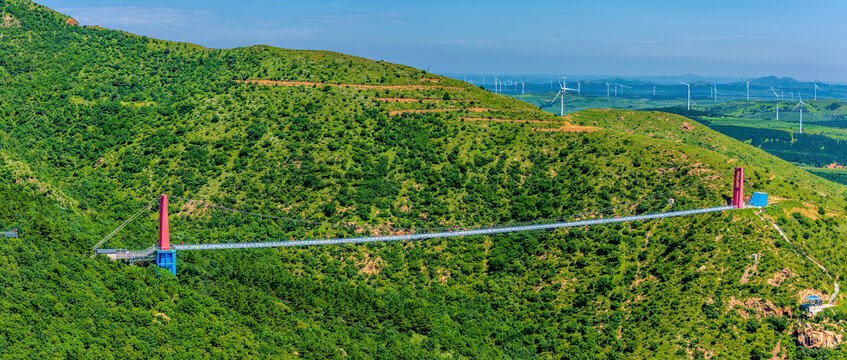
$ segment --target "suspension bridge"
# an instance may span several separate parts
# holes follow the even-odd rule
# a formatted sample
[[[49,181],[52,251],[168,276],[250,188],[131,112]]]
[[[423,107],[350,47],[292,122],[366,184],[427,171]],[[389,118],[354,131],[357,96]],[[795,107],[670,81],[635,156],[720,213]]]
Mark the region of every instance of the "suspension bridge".
[[[104,254],[115,260],[120,260],[130,263],[135,263],[143,261],[154,262],[158,266],[176,275],[176,251],[267,248],[349,244],[412,240],[420,240],[478,235],[487,235],[528,231],[534,231],[615,223],[687,216],[744,208],[743,168],[734,168],[734,176],[732,200],[730,205],[628,216],[581,220],[564,222],[552,222],[536,224],[517,225],[511,224],[472,228],[376,228],[371,228],[409,231],[424,230],[428,231],[394,235],[275,241],[259,242],[244,242],[201,244],[171,244],[169,230],[168,195],[163,194],[157,199],[152,201],[96,244],[92,249],[95,253]],[[158,244],[143,250],[105,249],[97,249],[127,225],[149,209],[157,200],[160,204]],[[268,218],[312,224],[326,224],[319,222],[287,218],[253,213],[246,211],[226,208],[200,201],[179,198],[183,200],[198,202],[209,206]],[[762,207],[767,204],[767,194],[755,192],[751,199],[751,205]],[[367,227],[352,225],[332,224],[339,226],[348,226],[362,229]]]

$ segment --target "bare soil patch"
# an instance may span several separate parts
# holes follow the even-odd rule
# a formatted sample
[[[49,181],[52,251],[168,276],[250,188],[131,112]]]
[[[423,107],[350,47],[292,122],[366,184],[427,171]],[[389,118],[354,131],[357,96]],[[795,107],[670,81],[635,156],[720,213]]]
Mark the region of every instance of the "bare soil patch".
[[[389,114],[392,115],[398,115],[408,113],[419,113],[436,112],[459,111],[479,112],[494,111],[514,111],[512,110],[497,109],[474,107],[469,108],[452,108],[430,109],[416,109],[398,110],[390,111]]]
[[[443,101],[442,99],[426,99],[404,98],[385,98],[379,97],[381,98],[373,98],[373,100],[381,102],[402,103],[412,103],[421,101],[424,102],[435,102],[435,103]]]
[[[560,127],[554,128],[533,128],[532,131],[547,132],[593,132],[598,130],[601,128],[590,126],[583,126],[567,124]]]
[[[377,275],[380,271],[385,265],[385,261],[379,256],[372,258],[370,254],[366,254],[364,259],[355,263],[360,267],[359,273],[371,276]]]
[[[789,268],[785,268],[780,271],[775,273],[771,278],[767,280],[767,283],[773,286],[780,286],[782,282],[789,278],[796,276]]]
[[[812,220],[818,220],[819,216],[816,210],[812,210],[811,208],[805,207],[794,207],[790,209],[784,209],[784,210],[788,216],[794,213],[799,213],[808,218]]]
[[[771,301],[753,297],[741,301],[732,296],[730,299],[727,310],[728,311],[738,308],[736,309],[743,318],[757,317],[758,318],[770,316],[778,316],[791,315],[791,309],[787,307],[783,309],[778,307]]]
[[[490,118],[468,117],[464,117],[463,120],[468,121],[478,121],[501,122],[525,123],[562,123],[558,121],[543,120],[531,119],[500,119]]]
[[[8,28],[9,27],[21,27],[21,25],[20,21],[14,18],[10,15],[6,15],[3,17],[3,21],[4,22],[0,23],[0,27]]]
[[[742,276],[741,281],[740,279],[740,284],[745,284],[749,282],[753,275],[757,274],[757,264],[752,264],[754,265],[750,265],[745,269],[745,273]]]

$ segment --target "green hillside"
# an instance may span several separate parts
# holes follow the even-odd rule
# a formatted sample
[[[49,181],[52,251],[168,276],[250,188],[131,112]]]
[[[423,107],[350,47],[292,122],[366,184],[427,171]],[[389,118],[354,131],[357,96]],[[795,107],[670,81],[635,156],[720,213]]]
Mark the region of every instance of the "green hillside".
[[[607,358],[766,358],[775,350],[790,357],[845,356],[844,348],[813,350],[795,345],[801,295],[833,293],[833,281],[803,254],[811,254],[837,276],[846,271],[838,261],[847,249],[844,189],[695,123],[683,130],[683,119],[660,113],[588,111],[563,119],[520,101],[408,67],[328,52],[287,50],[260,46],[219,51],[92,27],[78,27],[66,17],[28,1],[3,0],[0,51],[0,229],[19,228],[21,236],[0,241],[0,358],[523,358],[580,359]],[[417,227],[466,226],[681,210],[726,204],[734,166],[745,166],[749,190],[771,192],[780,202],[759,216],[753,209],[653,221],[551,231],[393,243],[294,248],[179,252],[177,278],[157,272],[155,266],[130,266],[91,254],[90,247],[160,193],[171,194],[172,242],[201,243],[321,238],[361,234],[364,229],[330,224]],[[108,242],[106,247],[140,249],[154,244],[157,225],[154,207]],[[309,225],[221,211],[184,202],[178,198],[198,199],[246,211],[325,223]],[[838,306],[831,316],[802,322],[832,325],[844,311]],[[778,223],[794,243],[785,242],[766,219]],[[367,229],[364,233],[388,233],[387,229]],[[650,127],[663,116],[667,125]]]

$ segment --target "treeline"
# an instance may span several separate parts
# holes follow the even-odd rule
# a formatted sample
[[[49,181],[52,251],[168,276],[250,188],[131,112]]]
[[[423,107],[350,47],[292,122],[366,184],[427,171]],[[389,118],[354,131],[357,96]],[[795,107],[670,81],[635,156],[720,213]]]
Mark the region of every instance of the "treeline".
[[[829,127],[840,128],[847,128],[847,115],[840,115],[837,117],[841,118],[845,118],[843,119],[836,120],[830,121],[825,121],[815,122],[811,123],[811,124]]]
[[[831,181],[847,185],[847,172],[837,172],[821,170],[820,171],[812,169],[806,169],[811,173],[818,176]]]
[[[786,131],[727,125],[708,124],[710,128],[743,142],[747,142],[787,161],[817,167],[822,167],[834,163],[843,164],[847,163],[847,142],[816,134],[808,134],[790,133]]]

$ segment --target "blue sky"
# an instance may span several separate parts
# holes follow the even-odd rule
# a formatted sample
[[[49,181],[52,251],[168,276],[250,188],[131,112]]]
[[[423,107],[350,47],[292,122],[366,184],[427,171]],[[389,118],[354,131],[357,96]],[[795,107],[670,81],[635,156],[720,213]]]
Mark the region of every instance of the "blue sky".
[[[650,0],[628,1],[447,1],[435,0],[420,2],[348,0],[281,1],[249,0],[238,1],[158,0],[136,1],[96,0],[36,0],[43,4],[75,18],[83,25],[97,25],[163,39],[195,43],[209,47],[224,48],[261,44],[298,49],[324,49],[410,65],[437,73],[465,73],[544,74],[554,72],[572,74],[647,75],[681,75],[756,77],[772,75],[789,76],[802,80],[847,81],[847,27],[840,25],[847,10],[847,0],[742,0],[666,1]]]

